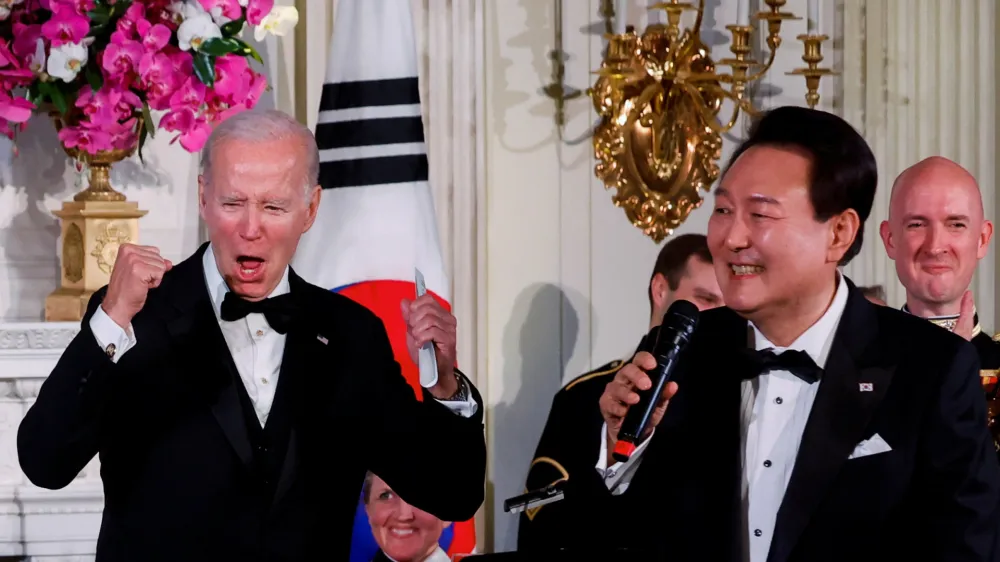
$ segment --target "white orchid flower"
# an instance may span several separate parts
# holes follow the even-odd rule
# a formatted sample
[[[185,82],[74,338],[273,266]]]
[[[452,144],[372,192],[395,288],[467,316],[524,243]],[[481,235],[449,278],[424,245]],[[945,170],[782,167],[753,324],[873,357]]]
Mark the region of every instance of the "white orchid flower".
[[[284,36],[296,26],[299,20],[299,15],[297,9],[291,6],[274,6],[267,16],[265,16],[259,25],[255,26],[254,37],[257,42],[263,41],[268,34],[279,36]]]
[[[77,43],[75,44],[67,43],[56,47],[51,48],[46,67],[46,72],[51,76],[62,80],[65,82],[72,82],[88,62],[88,53],[87,46],[83,43]]]
[[[199,50],[202,44],[209,39],[222,37],[221,28],[213,21],[212,16],[204,12],[200,14],[185,20],[179,27],[177,31],[178,46],[182,50],[187,51],[192,49],[196,51]]]

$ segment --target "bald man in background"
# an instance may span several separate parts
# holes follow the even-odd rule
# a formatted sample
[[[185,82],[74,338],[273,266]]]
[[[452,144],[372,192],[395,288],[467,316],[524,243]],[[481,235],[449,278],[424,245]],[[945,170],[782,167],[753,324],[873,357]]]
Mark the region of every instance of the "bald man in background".
[[[976,348],[980,359],[982,377],[995,381],[1000,369],[1000,343],[981,329],[969,286],[979,260],[987,255],[993,232],[993,223],[985,218],[980,189],[974,177],[958,164],[942,157],[930,157],[899,174],[892,188],[888,221],[881,222],[880,233],[889,257],[894,260],[897,274],[906,291],[906,303],[903,310],[922,317],[971,341]],[[987,390],[987,398],[992,401],[996,396],[995,384]],[[993,431],[995,443],[999,443],[997,432]]]

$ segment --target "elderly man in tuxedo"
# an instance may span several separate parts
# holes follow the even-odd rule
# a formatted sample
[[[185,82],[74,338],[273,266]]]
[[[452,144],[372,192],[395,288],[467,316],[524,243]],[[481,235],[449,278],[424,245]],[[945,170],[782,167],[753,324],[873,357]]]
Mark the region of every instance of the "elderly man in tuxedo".
[[[175,266],[154,247],[123,245],[107,286],[92,297],[80,330],[47,380],[18,430],[20,466],[35,485],[55,489],[67,486],[96,453],[100,457],[106,501],[96,555],[97,562],[255,560],[304,562],[320,551],[331,559],[347,559],[355,505],[367,470],[375,471],[409,502],[446,521],[472,518],[482,501],[485,463],[481,400],[472,384],[453,367],[454,325],[429,297],[412,303],[410,331],[418,345],[434,340],[440,354],[438,383],[419,401],[399,372],[382,322],[359,304],[302,280],[288,265],[301,235],[312,225],[320,199],[317,145],[310,131],[282,112],[245,112],[220,123],[204,148],[198,201],[211,241]]]

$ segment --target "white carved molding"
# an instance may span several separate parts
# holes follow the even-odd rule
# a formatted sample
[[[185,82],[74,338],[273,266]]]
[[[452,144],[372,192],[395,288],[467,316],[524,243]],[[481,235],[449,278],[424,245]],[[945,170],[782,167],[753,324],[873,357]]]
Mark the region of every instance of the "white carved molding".
[[[98,459],[94,459],[68,487],[57,491],[41,489],[31,484],[21,471],[17,460],[16,437],[19,423],[37,395],[42,384],[79,330],[78,323],[0,323],[0,445],[0,556],[23,556],[34,562],[89,562],[93,560],[104,504]]]
[[[930,155],[949,157],[968,169],[979,180],[988,217],[996,221],[995,166],[996,87],[995,52],[996,10],[995,0],[932,0],[921,2],[901,2],[897,0],[846,0],[843,5],[844,39],[843,114],[869,141],[878,162],[880,180],[873,211],[864,231],[865,241],[862,252],[844,271],[860,284],[882,284],[886,289],[890,305],[899,307],[905,302],[905,293],[896,276],[893,262],[887,257],[878,234],[878,224],[887,217],[890,189],[894,178],[907,167]],[[982,325],[989,330],[996,329],[995,259],[981,260],[972,285]]]

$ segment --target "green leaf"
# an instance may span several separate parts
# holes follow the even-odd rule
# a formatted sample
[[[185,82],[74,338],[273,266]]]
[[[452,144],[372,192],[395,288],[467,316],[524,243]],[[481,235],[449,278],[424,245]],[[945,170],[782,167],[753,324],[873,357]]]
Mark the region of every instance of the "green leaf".
[[[240,40],[233,38],[211,38],[203,43],[198,51],[216,57],[222,56],[237,52],[242,48]]]
[[[194,56],[193,63],[193,67],[195,74],[201,82],[210,88],[214,86],[215,72],[214,65],[215,57],[203,52],[199,52]]]
[[[142,114],[144,125],[143,130],[140,134],[144,136],[147,132],[150,137],[155,137],[155,127],[148,104],[144,102],[142,108]]]
[[[103,7],[99,6],[92,10],[87,13],[88,16],[94,24],[105,24],[109,22],[110,18],[110,12]]]
[[[260,64],[264,64],[261,56],[253,47],[242,40],[233,38],[240,44],[241,52],[244,56],[249,56],[255,60]]]
[[[242,30],[245,22],[245,20],[242,16],[241,18],[232,21],[225,24],[220,28],[224,36],[228,37],[232,37],[239,34]]]
[[[99,91],[103,85],[103,77],[100,71],[93,65],[88,65],[85,69],[85,77],[93,92]]]
[[[139,136],[137,149],[137,153],[139,157],[141,163],[145,164],[143,156],[143,148],[145,144],[148,134],[147,133],[148,127],[143,127],[139,132]],[[144,108],[144,114],[146,111],[145,106]]]
[[[60,88],[53,82],[39,82],[39,92],[42,96],[47,97],[61,115],[65,116],[68,108],[68,104],[64,95]]]

